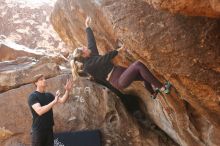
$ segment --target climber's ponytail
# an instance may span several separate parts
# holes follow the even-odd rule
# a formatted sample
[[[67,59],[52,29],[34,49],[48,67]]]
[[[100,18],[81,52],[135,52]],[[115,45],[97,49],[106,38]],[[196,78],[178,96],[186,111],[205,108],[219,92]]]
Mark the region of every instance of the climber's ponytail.
[[[70,62],[71,68],[71,70],[74,82],[79,76],[78,73],[78,67],[75,60],[71,60]]]

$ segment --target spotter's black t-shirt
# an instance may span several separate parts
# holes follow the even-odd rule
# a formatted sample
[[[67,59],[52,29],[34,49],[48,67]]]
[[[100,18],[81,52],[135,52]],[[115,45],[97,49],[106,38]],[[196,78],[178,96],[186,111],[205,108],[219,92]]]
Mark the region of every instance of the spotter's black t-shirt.
[[[37,91],[33,91],[35,92],[31,93],[28,99],[28,104],[32,114],[33,121],[32,126],[32,130],[35,131],[42,131],[50,129],[52,129],[53,125],[54,125],[53,114],[53,110],[51,109],[47,112],[40,116],[36,113],[32,107],[32,105],[36,103],[40,103],[41,106],[44,106],[48,104],[54,100],[54,95],[50,93],[42,93]]]

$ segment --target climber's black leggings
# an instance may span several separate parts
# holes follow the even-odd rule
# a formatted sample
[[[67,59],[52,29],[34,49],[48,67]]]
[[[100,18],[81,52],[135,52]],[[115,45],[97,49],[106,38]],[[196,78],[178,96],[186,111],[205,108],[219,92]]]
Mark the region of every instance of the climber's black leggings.
[[[120,66],[116,66],[113,71],[110,77],[109,81],[114,87],[119,89],[123,89],[127,87],[134,81],[144,81],[146,89],[152,94],[154,93],[154,91],[152,87],[152,85],[156,88],[160,88],[163,86],[161,82],[152,74],[144,64],[139,61],[137,61],[133,63],[127,68],[125,68]]]

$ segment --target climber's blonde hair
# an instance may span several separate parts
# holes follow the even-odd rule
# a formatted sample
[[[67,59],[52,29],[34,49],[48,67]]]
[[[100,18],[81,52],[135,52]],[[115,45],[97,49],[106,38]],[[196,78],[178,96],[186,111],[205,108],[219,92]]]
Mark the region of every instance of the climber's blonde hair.
[[[72,56],[72,60],[70,61],[72,74],[73,78],[73,80],[76,80],[79,76],[79,74],[78,74],[81,69],[78,63],[81,62],[82,62],[83,58],[83,47],[78,47],[80,48],[76,48],[73,53]]]

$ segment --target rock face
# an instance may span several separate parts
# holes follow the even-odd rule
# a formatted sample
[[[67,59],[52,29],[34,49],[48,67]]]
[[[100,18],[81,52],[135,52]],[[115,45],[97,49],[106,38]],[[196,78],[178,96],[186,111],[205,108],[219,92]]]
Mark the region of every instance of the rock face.
[[[158,9],[167,10],[171,12],[178,13],[187,14],[185,15],[199,16],[218,17],[220,16],[220,1],[218,0],[201,0],[203,1],[193,0],[189,1],[185,0],[177,0],[173,1],[161,0],[143,0],[145,1],[151,5]]]
[[[136,121],[128,114],[118,97],[107,89],[100,85],[81,78],[76,82],[74,82],[74,86],[72,91],[72,95],[64,105],[57,105],[54,109],[55,128],[55,132],[83,130],[90,129],[100,129],[102,134],[102,139],[103,145],[125,146],[129,145],[136,146],[148,146],[163,145],[176,146],[176,144],[171,140],[161,131],[154,129],[148,129],[147,131],[140,128]],[[27,103],[27,97],[34,89],[34,84],[29,84],[0,94],[0,117],[1,115],[0,124],[0,142],[1,146],[24,145],[30,145],[30,137],[31,117]],[[51,93],[55,93],[59,89],[64,93],[62,86],[70,75],[61,75],[47,80],[48,89]]]
[[[127,112],[118,97],[106,88],[95,83],[93,83],[84,79],[81,79],[75,82],[75,86],[73,89],[73,96],[67,104],[61,108],[61,107],[57,110],[60,112],[56,116],[60,118],[61,125],[57,126],[58,127],[57,131],[68,131],[88,129],[100,129],[103,135],[103,145],[125,146],[130,145],[134,146],[163,145],[163,144],[176,145],[176,144],[161,132],[154,129],[146,129],[141,130],[137,123]]]
[[[176,15],[160,11],[154,9],[144,1],[136,0],[117,0],[119,1],[107,0],[98,1],[92,0],[87,0],[83,1],[77,0],[64,1],[58,0],[51,18],[54,27],[66,43],[75,47],[86,43],[85,28],[84,23],[86,15],[91,15],[94,24],[91,26],[94,31],[100,53],[102,54],[115,48],[119,39],[123,42],[127,48],[126,55],[120,56],[121,61],[126,65],[130,62],[139,59],[163,82],[168,79],[174,86],[170,95],[163,95],[165,98],[160,97],[154,101],[150,100],[146,93],[141,85],[133,86],[133,90],[141,96],[147,108],[146,114],[150,115],[154,122],[178,143],[185,146],[200,145],[220,145],[219,137],[220,125],[220,109],[219,105],[220,99],[220,41],[219,43],[220,33],[219,20],[207,18],[184,16],[177,14]],[[197,3],[199,8],[199,2]]]
[[[32,58],[28,58],[24,57],[22,58],[18,58],[17,60],[13,61],[4,62],[0,62],[0,92],[6,91],[13,88],[18,87],[25,84],[32,82],[34,78],[33,77],[38,74],[40,73],[45,75],[46,78],[51,77],[53,77],[59,74],[60,74],[60,70],[57,64],[51,60],[49,58],[45,57],[42,58],[38,61]]]
[[[31,48],[41,49],[40,48],[52,51],[58,50],[57,51],[66,49],[66,47],[54,30],[49,21],[49,17],[54,5],[55,0],[32,1],[30,0],[2,0],[0,3],[0,38],[10,40],[19,44],[24,45]]]
[[[33,57],[37,59],[38,59],[43,56],[43,53],[41,52],[37,52],[32,50],[19,45],[16,45],[16,48],[15,45],[15,44],[12,45],[8,44],[4,43],[6,42],[1,42],[0,40],[0,53],[1,51],[0,57],[0,61],[16,60],[16,58],[21,57],[25,57],[23,56],[29,57]]]
[[[220,12],[220,1],[218,0],[209,0],[210,4],[215,11]]]
[[[0,60],[1,62],[6,61],[10,61],[15,60],[20,57],[32,57],[38,60],[40,60],[41,57],[48,57],[53,61],[59,64],[64,63],[65,61],[63,57],[61,57],[61,55],[65,57],[67,57],[69,54],[70,53],[65,51],[63,52],[54,53],[56,52],[50,52],[47,50],[36,49],[34,50],[29,48],[22,45],[17,44],[13,42],[4,41],[0,40],[0,52],[1,52],[0,56]]]

